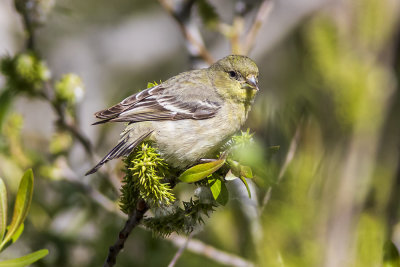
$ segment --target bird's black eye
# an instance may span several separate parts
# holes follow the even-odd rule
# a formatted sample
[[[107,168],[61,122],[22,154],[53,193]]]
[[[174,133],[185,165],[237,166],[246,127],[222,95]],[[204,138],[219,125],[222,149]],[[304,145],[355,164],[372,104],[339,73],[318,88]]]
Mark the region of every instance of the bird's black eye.
[[[236,72],[234,71],[229,71],[229,74],[231,78],[236,78],[237,76]]]

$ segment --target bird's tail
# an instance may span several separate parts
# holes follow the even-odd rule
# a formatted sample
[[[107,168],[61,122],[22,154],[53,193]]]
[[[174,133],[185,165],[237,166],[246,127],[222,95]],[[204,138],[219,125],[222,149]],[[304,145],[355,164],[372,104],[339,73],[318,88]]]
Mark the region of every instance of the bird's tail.
[[[103,159],[85,174],[85,176],[95,173],[101,166],[110,160],[121,157],[122,156],[126,156],[130,154],[133,149],[152,133],[152,131],[149,131],[142,135],[138,138],[132,143],[129,142],[130,139],[128,134],[125,138],[124,138],[120,140],[120,141]]]

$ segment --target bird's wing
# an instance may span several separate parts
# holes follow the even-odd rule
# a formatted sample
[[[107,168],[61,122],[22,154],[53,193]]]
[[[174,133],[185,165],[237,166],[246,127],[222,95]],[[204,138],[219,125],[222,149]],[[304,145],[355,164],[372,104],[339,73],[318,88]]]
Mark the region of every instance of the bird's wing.
[[[168,87],[164,87],[162,83],[160,85],[150,88],[128,97],[118,104],[104,110],[95,113],[95,116],[102,120],[94,124],[104,123],[109,121],[118,122],[128,122],[133,123],[143,121],[170,120],[193,119],[198,120],[213,117],[219,109],[221,105],[219,101],[215,101],[214,97],[212,101],[206,97],[197,97],[189,94],[186,98],[179,95],[173,95]]]

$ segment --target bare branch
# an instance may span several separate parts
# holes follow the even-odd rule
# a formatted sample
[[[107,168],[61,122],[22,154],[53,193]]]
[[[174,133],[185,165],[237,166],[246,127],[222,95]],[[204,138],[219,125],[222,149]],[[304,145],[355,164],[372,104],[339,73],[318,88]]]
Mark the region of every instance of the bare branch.
[[[245,38],[242,50],[242,52],[246,55],[249,53],[254,45],[257,35],[263,23],[265,22],[269,15],[273,7],[274,3],[272,0],[264,0],[261,4],[257,13],[254,21],[252,25]]]
[[[123,229],[119,233],[118,237],[114,245],[110,246],[107,258],[102,267],[110,267],[115,265],[118,254],[122,250],[127,239],[132,230],[137,226],[138,226],[144,215],[149,208],[143,199],[139,200],[136,208],[129,216],[127,221]]]
[[[187,249],[194,253],[201,255],[219,263],[229,266],[242,267],[247,267],[254,266],[254,264],[236,255],[225,252],[217,249],[212,246],[205,244],[199,240],[191,239],[187,245]],[[170,240],[176,247],[181,247],[187,242],[187,238],[182,237],[176,234],[173,234],[166,239]]]
[[[205,62],[211,65],[215,61],[205,46],[199,30],[195,26],[190,24],[190,14],[191,8],[194,2],[193,0],[181,1],[179,7],[180,8],[176,8],[167,0],[158,0],[163,7],[175,20],[177,22],[184,37],[188,42],[188,50],[192,57],[196,57],[200,56]]]
[[[191,252],[208,258],[219,263],[226,264],[237,263],[231,266],[253,266],[253,264],[237,256],[217,249],[196,239],[192,239],[191,234],[188,238],[174,234],[164,239],[164,240],[168,241],[180,248],[181,252],[176,252],[182,254],[185,248],[186,249]],[[64,178],[70,182],[79,186],[87,192],[89,197],[96,203],[107,211],[111,212],[124,219],[128,216],[120,210],[117,204],[99,191],[88,184],[85,184],[83,180],[69,167],[67,162],[65,159],[58,162]],[[176,261],[180,256],[175,255]],[[149,230],[142,226],[140,228],[147,230]]]
[[[187,247],[190,240],[193,237],[194,233],[195,232],[191,232],[188,237],[187,237],[185,242],[179,249],[176,253],[171,261],[168,266],[169,267],[173,267],[175,266],[178,259],[180,258],[184,251]]]

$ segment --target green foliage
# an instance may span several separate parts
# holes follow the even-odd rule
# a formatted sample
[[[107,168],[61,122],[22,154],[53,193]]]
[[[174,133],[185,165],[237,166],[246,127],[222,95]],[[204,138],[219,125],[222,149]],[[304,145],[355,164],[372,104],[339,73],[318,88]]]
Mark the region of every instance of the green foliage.
[[[19,54],[14,57],[6,56],[0,60],[0,71],[3,75],[5,79],[5,87],[0,93],[0,129],[4,121],[8,111],[12,104],[14,97],[20,93],[27,93],[31,95],[38,93],[43,86],[44,82],[50,79],[50,72],[44,62],[39,59],[33,52],[29,52]]]
[[[391,78],[385,73],[382,67],[378,62],[376,51],[380,49],[389,30],[388,26],[392,23],[391,13],[388,9],[388,4],[382,4],[375,0],[369,0],[361,2],[354,11],[356,20],[363,24],[349,24],[345,30],[333,16],[316,16],[309,24],[307,28],[307,44],[310,52],[311,66],[314,70],[315,77],[322,84],[321,88],[326,90],[332,97],[336,116],[341,125],[346,129],[350,129],[357,121],[360,127],[370,128],[373,124],[369,123],[371,120],[379,122],[378,119],[381,115],[381,110],[371,108],[377,100],[381,101],[386,97],[385,90],[381,90],[382,87],[389,87]],[[383,15],[386,11],[388,21],[383,24]],[[366,17],[366,13],[375,14],[376,18],[371,16]]]
[[[35,54],[31,52],[17,54],[14,58],[10,57],[4,57],[1,61],[0,68],[1,72],[6,79],[6,88],[10,90],[15,90],[18,92],[26,92],[32,94],[36,93],[42,88],[43,82],[49,80],[50,76],[50,72],[45,63],[38,58]]]
[[[222,159],[210,162],[196,165],[188,169],[181,174],[179,178],[182,182],[191,183],[199,181],[203,179],[212,174],[222,167],[225,163],[225,159]]]
[[[55,83],[55,91],[57,100],[62,102],[66,102],[70,104],[74,104],[82,99],[84,94],[84,87],[83,83],[81,79],[78,75],[71,73],[67,74],[64,74],[60,80]]]
[[[0,177],[0,223],[0,252],[2,251],[10,245],[16,242],[22,233],[24,228],[24,222],[28,213],[32,200],[34,178],[32,170],[30,168],[22,177],[15,202],[13,216],[10,225],[7,226],[7,192],[3,181]],[[26,266],[42,258],[48,254],[48,249],[43,249],[19,258],[0,262],[0,266],[13,266],[17,267],[22,266]]]
[[[0,267],[21,267],[28,266],[46,256],[50,252],[46,249],[43,249],[39,250],[21,257],[14,259],[2,261],[0,263]]]
[[[5,247],[9,245],[8,243],[18,231],[25,219],[29,210],[30,205],[32,200],[33,186],[33,174],[32,170],[28,170],[24,175],[21,180],[16,199],[12,220],[10,224],[7,229],[7,232],[0,244],[0,251],[4,250]],[[5,217],[7,216],[6,211],[2,213]],[[6,198],[6,195],[1,196],[5,198]],[[5,221],[4,217],[1,221]]]
[[[202,215],[208,216],[218,205],[225,205],[229,199],[229,193],[226,186],[226,182],[224,178],[227,171],[237,174],[246,186],[250,196],[250,192],[245,177],[251,178],[253,176],[250,167],[240,165],[237,161],[229,160],[231,163],[227,164],[225,157],[230,158],[230,153],[234,148],[246,146],[246,142],[251,142],[251,135],[248,131],[238,136],[234,136],[224,147],[226,150],[222,152],[219,160],[214,160],[210,162],[196,165],[183,172],[177,179],[172,177],[174,174],[149,142],[145,142],[136,148],[125,160],[125,175],[121,192],[120,206],[122,211],[128,214],[135,210],[139,199],[143,199],[152,208],[155,215],[154,217],[145,219],[144,224],[155,233],[164,236],[168,235],[173,232],[182,233],[188,233],[194,230],[196,225],[203,222]],[[194,183],[202,193],[195,196],[197,199],[182,203],[183,208],[179,207],[179,202],[175,201],[175,197],[171,192],[171,188],[167,179],[174,179],[189,183]],[[222,170],[224,166],[230,167],[232,165],[234,171]]]
[[[203,203],[198,200],[192,200],[192,199],[188,202],[183,202],[183,208],[177,206],[173,206],[172,211],[165,209],[160,210],[158,215],[157,213],[155,217],[144,219],[144,225],[151,230],[156,234],[164,237],[169,235],[174,232],[187,234],[193,231],[198,224],[205,223],[202,217],[203,215],[208,216],[213,211],[216,206],[214,202],[208,203]]]
[[[227,188],[225,182],[218,177],[214,177],[217,175],[212,175],[207,181],[208,183],[214,199],[218,204],[222,205],[226,205],[229,199],[229,193]]]
[[[125,161],[126,174],[123,181],[121,204],[121,209],[126,213],[130,213],[136,206],[136,202],[138,198],[143,198],[150,207],[171,205],[175,200],[174,196],[169,185],[163,181],[168,173],[168,167],[164,161],[153,147],[148,143],[142,143],[142,145],[137,147]]]

